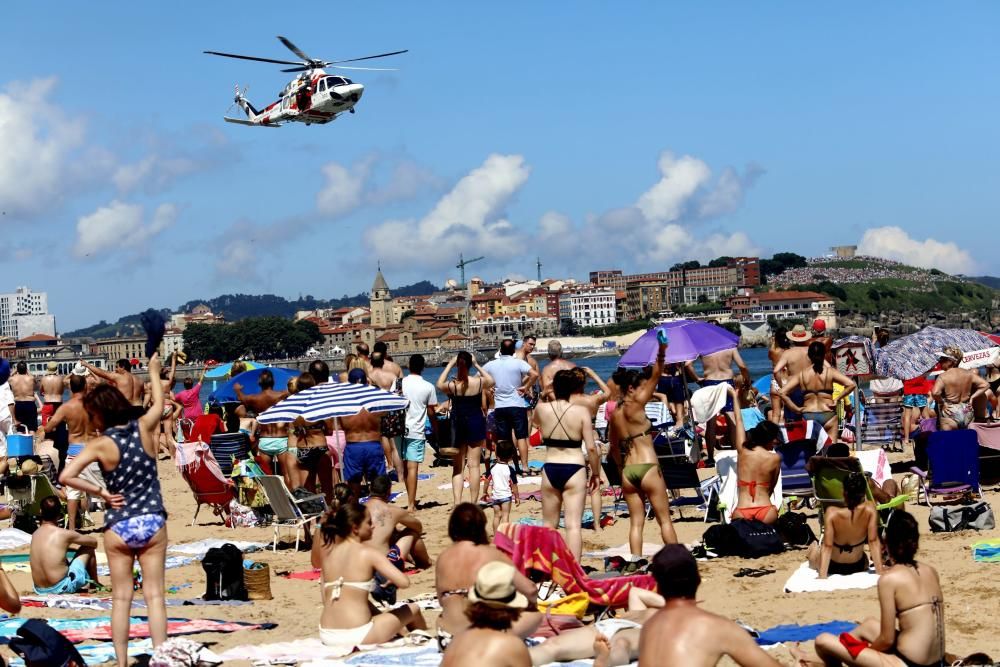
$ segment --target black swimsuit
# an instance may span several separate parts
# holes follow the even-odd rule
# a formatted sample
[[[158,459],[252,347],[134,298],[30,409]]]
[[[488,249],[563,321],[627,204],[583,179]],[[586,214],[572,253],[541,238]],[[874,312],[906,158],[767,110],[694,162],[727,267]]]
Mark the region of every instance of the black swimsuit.
[[[584,465],[573,463],[552,463],[546,462],[543,466],[543,470],[551,485],[560,492],[564,490],[569,480],[579,471],[584,469]],[[569,407],[561,415],[557,413],[557,423],[550,432],[549,437],[543,438],[543,445],[548,448],[579,449],[582,445],[582,440],[556,439],[550,437],[557,427],[562,426],[561,421]],[[553,414],[556,414],[554,405],[552,407]]]

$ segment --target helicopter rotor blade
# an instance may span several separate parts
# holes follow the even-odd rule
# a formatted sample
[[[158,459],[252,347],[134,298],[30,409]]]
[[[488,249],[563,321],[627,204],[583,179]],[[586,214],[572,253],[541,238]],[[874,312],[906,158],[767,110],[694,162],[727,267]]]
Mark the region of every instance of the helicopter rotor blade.
[[[303,66],[295,67],[293,68],[279,70],[282,72],[289,73],[301,72],[308,71],[314,69],[314,67],[310,65],[305,65]]]
[[[399,68],[381,68],[363,67],[351,66],[331,65],[331,67],[339,69],[352,70],[380,71],[399,71]]]
[[[203,53],[208,54],[239,59],[255,61],[278,64],[293,65],[301,65],[304,64],[300,62],[279,60],[266,58],[257,57],[213,51],[203,51]]]
[[[310,63],[317,62],[302,51],[288,39],[280,35],[276,37],[283,43],[283,45],[303,60]]]
[[[329,65],[334,65],[340,63],[353,62],[384,57],[400,54],[408,52],[408,49],[385,53],[363,57],[357,58],[334,61],[327,63]]]

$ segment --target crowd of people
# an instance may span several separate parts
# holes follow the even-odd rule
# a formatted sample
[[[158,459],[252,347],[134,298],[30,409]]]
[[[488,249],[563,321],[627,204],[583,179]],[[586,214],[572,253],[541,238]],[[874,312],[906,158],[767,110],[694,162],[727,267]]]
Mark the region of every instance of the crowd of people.
[[[905,267],[900,263],[882,258],[867,256],[859,256],[847,260],[839,258],[815,258],[807,260],[808,264],[804,267],[787,268],[776,276],[769,276],[768,282],[773,285],[785,286],[811,284],[821,281],[828,281],[838,284],[868,284],[874,280],[893,279],[916,282],[930,289],[930,283],[937,282],[953,281],[957,278],[943,273]],[[842,266],[852,262],[864,263],[860,266]]]
[[[780,474],[779,444],[811,437],[824,457],[845,458],[843,403],[855,384],[832,365],[830,339],[801,327],[776,333],[770,352],[775,374],[770,390],[761,395],[751,388],[748,369],[735,348],[703,356],[700,365],[665,363],[669,342],[662,336],[651,364],[642,370],[619,369],[608,380],[564,358],[558,340],[549,344],[544,369],[532,356],[535,338],[502,341],[495,358],[482,365],[469,352],[459,352],[431,384],[421,354],[410,356],[405,374],[383,344],[358,345],[338,377],[319,359],[281,388],[268,368],[256,374],[257,392],[236,383],[234,403],[202,405],[200,380],[187,379],[175,394],[176,355],[166,369],[155,354],[149,359],[150,382],[140,382],[126,360],[110,373],[83,363],[65,379],[52,370],[38,382],[18,365],[0,397],[0,427],[36,429],[56,445],[58,493],[40,502],[40,524],[31,545],[32,578],[38,594],[103,590],[96,568],[97,538],[80,532],[91,498],[104,504],[103,544],[111,574],[112,632],[119,664],[125,664],[134,561],[140,561],[153,645],[167,638],[163,570],[168,539],[156,458],[175,455],[178,440],[208,442],[218,433],[242,433],[261,467],[281,475],[289,489],[322,492],[329,506],[310,541],[312,565],[320,570],[324,606],[319,621],[320,640],[331,645],[369,645],[429,627],[420,607],[409,603],[381,613],[368,598],[388,600],[410,585],[405,564],[434,569],[441,612],[434,629],[445,664],[524,665],[592,657],[595,664],[676,664],[714,664],[723,654],[744,665],[776,664],[736,623],[698,609],[695,597],[700,581],[697,563],[677,538],[657,447],[659,433],[647,416],[647,403],[662,400],[680,425],[714,405],[693,455],[705,467],[715,466],[715,447],[735,448],[737,491],[732,520],[775,524],[781,509],[770,501]],[[810,547],[809,560],[820,578],[875,569],[882,616],[838,637],[820,636],[805,663],[935,665],[944,655],[942,594],[935,569],[915,561],[919,532],[912,516],[898,509],[883,532],[872,499],[892,497],[899,491],[891,479],[880,485],[856,472],[844,481],[844,507],[828,508],[821,522],[821,540]],[[664,546],[649,565],[658,591],[633,590],[626,613],[529,647],[523,641],[539,627],[535,584],[514,568],[509,555],[489,543],[521,500],[518,482],[539,474],[543,526],[561,532],[574,559],[582,558],[584,508],[590,498],[596,531],[601,529],[602,488],[608,484],[605,464],[617,470],[629,516],[629,547],[634,561],[641,557],[647,504],[656,520]],[[960,367],[961,351],[944,349],[937,378],[899,387],[913,421],[935,411],[941,430],[963,428],[995,402],[1000,370],[985,379]],[[295,393],[335,381],[376,387],[406,398],[405,410],[359,414],[316,422],[262,423],[255,418]],[[451,464],[452,513],[447,528],[452,544],[433,559],[424,541],[426,528],[418,517],[418,479],[429,450]],[[528,465],[533,427],[546,451],[540,472]],[[17,597],[0,570],[0,608],[13,609]],[[393,478],[405,491],[405,508],[391,501]],[[753,425],[745,421],[746,408],[761,408]],[[64,499],[68,507],[66,527],[61,526]],[[600,415],[607,430],[594,429]],[[693,397],[689,381],[702,387]]]

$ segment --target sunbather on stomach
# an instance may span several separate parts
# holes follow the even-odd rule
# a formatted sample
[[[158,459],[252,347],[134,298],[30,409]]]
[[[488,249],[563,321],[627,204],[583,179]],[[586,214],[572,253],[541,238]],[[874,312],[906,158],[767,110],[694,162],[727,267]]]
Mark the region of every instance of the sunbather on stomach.
[[[732,519],[757,520],[767,524],[772,524],[777,520],[778,514],[777,509],[771,504],[770,497],[780,474],[780,455],[773,451],[774,446],[780,442],[781,432],[777,425],[769,421],[761,422],[748,433],[744,430],[737,392],[730,386],[729,391],[736,407],[734,414],[734,443],[737,450],[738,499],[737,505],[732,514]]]
[[[881,546],[878,535],[878,520],[876,508],[866,500],[868,482],[863,474],[855,472],[848,475],[844,483],[845,507],[831,507],[825,510],[822,545],[810,544],[808,555],[810,566],[818,571],[820,579],[825,579],[828,574],[844,575],[868,571],[868,559],[863,548],[867,544],[877,573],[882,574]]]
[[[631,554],[636,557],[641,556],[643,541],[642,537],[645,520],[645,501],[649,500],[659,525],[664,544],[677,543],[677,537],[671,520],[666,488],[653,445],[653,428],[645,413],[645,405],[652,397],[663,369],[667,345],[661,341],[651,375],[646,377],[634,370],[619,369],[612,377],[621,394],[621,400],[610,420],[609,427],[612,457],[621,468],[623,493],[629,510],[629,541]]]

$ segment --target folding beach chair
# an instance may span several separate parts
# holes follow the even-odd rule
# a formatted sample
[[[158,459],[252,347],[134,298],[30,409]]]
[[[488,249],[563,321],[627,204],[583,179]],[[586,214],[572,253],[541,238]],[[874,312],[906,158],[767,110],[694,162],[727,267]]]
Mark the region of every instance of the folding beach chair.
[[[602,440],[607,440],[607,434],[608,422],[606,412],[607,403],[599,405],[594,421],[594,429],[598,436]]]
[[[195,525],[201,505],[209,505],[214,513],[225,520],[229,512],[229,507],[234,497],[234,484],[222,471],[209,446],[199,441],[178,443],[176,455],[176,464],[182,476],[188,484],[194,494],[196,506],[191,525]]]
[[[613,494],[614,503],[613,508],[613,514],[620,517],[619,508],[619,504],[625,505],[623,494],[621,473],[614,461],[605,459],[601,461],[601,465]]]
[[[818,519],[821,529],[824,524],[824,511],[827,506],[845,506],[844,482],[849,474],[856,473],[864,474],[861,462],[855,457],[830,457],[812,456],[805,465],[812,478],[814,495],[819,503]],[[880,515],[880,524],[884,524],[883,512],[899,507],[910,498],[906,495],[900,495],[883,504],[876,504],[870,488],[866,483],[866,498],[874,504]]]
[[[212,435],[208,445],[223,474],[227,477],[231,475],[235,462],[249,459],[249,438],[245,433],[237,432],[235,433],[224,433]]]
[[[860,436],[858,440],[858,448],[863,449],[866,444],[878,446],[893,446],[897,442],[901,442],[902,424],[902,412],[903,408],[901,400],[894,400],[885,402],[878,402],[870,401],[865,404]]]
[[[657,456],[668,493],[672,496],[669,502],[670,506],[678,508],[682,519],[683,517],[683,507],[688,506],[708,506],[703,491],[702,483],[699,477],[696,466],[687,455],[681,455],[673,455]],[[697,496],[686,496],[681,493],[686,490],[696,490]]]
[[[937,431],[930,435],[927,450],[928,472],[916,467],[910,468],[920,479],[925,501],[930,504],[931,496],[959,493],[968,491],[976,493],[982,498],[979,474],[979,448],[977,432],[970,429],[951,431]]]
[[[673,418],[670,412],[667,404],[656,400],[651,400],[645,404],[644,408],[647,417],[650,421],[652,426],[656,428],[665,428],[673,423]]]
[[[782,495],[803,498],[813,498],[813,483],[806,469],[806,465],[809,459],[817,454],[816,441],[812,439],[806,439],[779,444],[774,450],[781,456],[781,466],[780,470],[782,489]]]
[[[319,500],[323,501],[325,507],[325,498],[321,493],[297,499],[292,496],[281,477],[270,475],[264,475],[256,479],[265,495],[273,513],[273,521],[274,533],[272,551],[276,551],[281,527],[295,528],[295,549],[298,550],[300,539],[300,533],[308,529],[309,524],[315,521],[321,516],[320,512],[305,514],[299,504]]]

